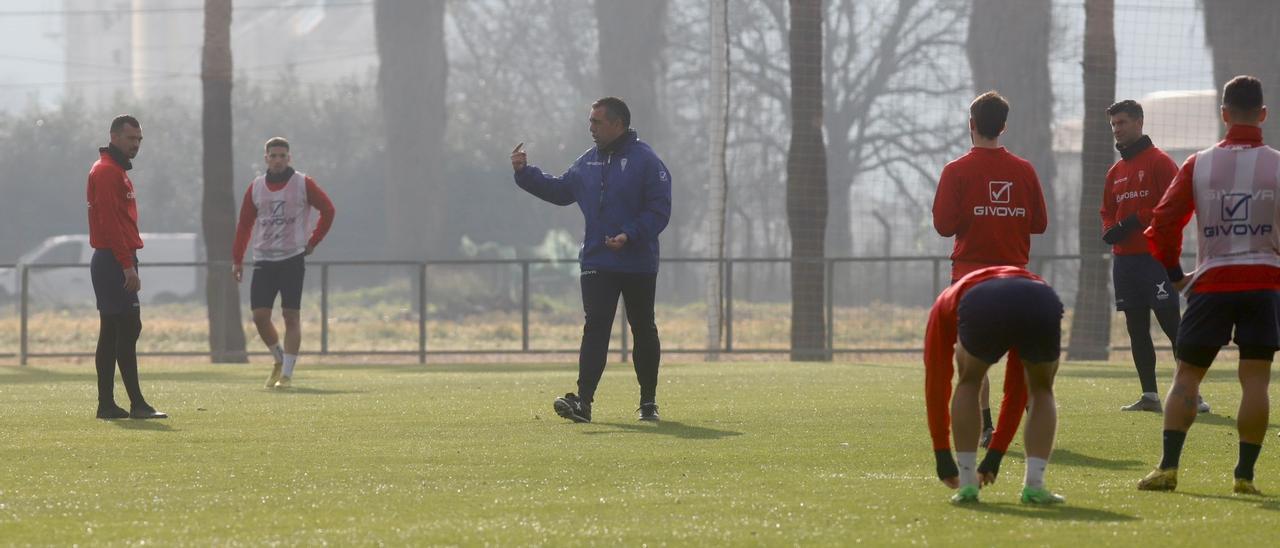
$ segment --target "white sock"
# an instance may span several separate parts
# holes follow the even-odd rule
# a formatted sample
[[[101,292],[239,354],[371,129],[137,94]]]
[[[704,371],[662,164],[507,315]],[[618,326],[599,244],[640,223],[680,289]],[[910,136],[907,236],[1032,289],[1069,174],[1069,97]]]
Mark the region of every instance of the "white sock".
[[[1146,399],[1154,400],[1158,400],[1160,398],[1156,392],[1143,392],[1142,397]]]
[[[288,377],[292,377],[295,366],[298,358],[298,354],[289,354],[285,353],[283,359],[283,368],[282,375]]]
[[[284,350],[279,343],[268,347],[273,356],[276,363],[283,363]]]
[[[1031,487],[1044,488],[1044,474],[1047,467],[1048,460],[1029,456],[1026,460],[1026,467],[1025,472],[1024,485]]]
[[[977,456],[977,452],[957,452],[956,456],[959,469],[959,479],[961,487],[970,486],[977,486],[979,482],[976,470]]]

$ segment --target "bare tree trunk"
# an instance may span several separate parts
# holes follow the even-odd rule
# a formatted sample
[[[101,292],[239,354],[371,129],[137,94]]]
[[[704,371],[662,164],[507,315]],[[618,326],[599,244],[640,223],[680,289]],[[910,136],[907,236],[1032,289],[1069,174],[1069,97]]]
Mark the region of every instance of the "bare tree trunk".
[[[828,209],[827,168],[825,144],[823,138],[823,0],[790,0],[790,30],[791,138],[787,162],[787,182],[786,197],[792,256],[791,275],[792,314],[791,337],[791,360],[796,361],[830,360],[830,354],[826,346],[824,307],[825,286],[824,243]]]
[[[232,117],[231,94],[233,83],[233,63],[230,42],[232,0],[205,0],[205,29],[202,62],[203,105],[202,110],[203,152],[203,176],[202,227],[209,266],[206,278],[206,292],[211,360],[216,363],[243,363],[247,361],[244,332],[241,322],[238,285],[230,273],[231,255],[236,222],[236,208],[233,189]]]
[[[447,118],[446,108],[447,64],[444,36],[445,0],[378,0],[374,3],[378,53],[380,61],[378,83],[386,134],[387,174],[385,193],[388,251],[397,259],[419,260],[450,255],[457,246],[448,219],[450,194],[442,167]]]
[[[1082,258],[1067,358],[1073,360],[1104,360],[1109,358],[1111,313],[1108,295],[1108,266],[1107,247],[1102,240],[1096,210],[1102,199],[1106,176],[1115,156],[1110,126],[1104,110],[1115,100],[1117,63],[1114,27],[1114,0],[1087,0],[1085,4],[1086,18],[1084,41],[1083,83],[1084,87],[1084,117],[1081,189],[1079,215],[1079,247]]]
[[[1275,53],[1280,50],[1280,33],[1275,32],[1280,26],[1280,2],[1249,0],[1202,0],[1204,9],[1206,41],[1211,48],[1215,88],[1220,92],[1223,85],[1237,75],[1247,74],[1259,77],[1268,91],[1280,89],[1280,58]]]
[[[1033,248],[1043,255],[1055,252],[1057,224],[1052,217],[1054,211],[1056,166],[1052,149],[1052,117],[1053,96],[1049,68],[1049,45],[1052,23],[1052,0],[973,0],[967,44],[975,91],[979,93],[996,89],[1010,101],[1011,107],[1007,129],[1001,138],[1001,144],[1033,164],[1043,187],[1047,209],[1052,214],[1048,229],[1044,235],[1033,238]]]
[[[617,96],[625,100],[632,114],[633,127],[643,130],[641,137],[652,144],[662,140],[665,127],[658,109],[657,86],[663,75],[662,52],[666,45],[664,31],[668,0],[596,0],[595,5],[599,35],[599,56],[601,88],[604,94]]]
[[[707,236],[711,259],[724,260],[726,248],[725,235],[728,187],[727,176],[727,148],[729,113],[729,52],[728,5],[727,0],[711,0],[711,87],[709,112],[711,120],[710,135],[710,155],[711,167],[708,185],[708,208],[705,232]],[[718,359],[722,339],[724,312],[724,299],[732,297],[723,294],[722,282],[726,265],[718,261],[708,271],[705,292],[708,359]]]

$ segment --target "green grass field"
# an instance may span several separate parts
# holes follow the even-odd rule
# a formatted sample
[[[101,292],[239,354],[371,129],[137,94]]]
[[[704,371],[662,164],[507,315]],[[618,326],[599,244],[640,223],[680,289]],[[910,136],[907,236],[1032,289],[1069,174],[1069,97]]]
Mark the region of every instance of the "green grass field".
[[[611,364],[596,401],[594,425],[572,425],[550,412],[553,397],[570,389],[575,374],[569,365],[301,366],[294,391],[264,391],[265,366],[168,365],[152,361],[143,365],[144,388],[153,404],[173,415],[168,421],[95,421],[91,364],[0,369],[0,544],[426,544],[757,545],[810,544],[1123,545],[1160,541],[1191,545],[1267,544],[1280,524],[1280,498],[1235,497],[1229,491],[1235,456],[1234,411],[1239,391],[1230,365],[1214,368],[1204,390],[1216,413],[1201,417],[1188,439],[1178,493],[1138,493],[1133,485],[1159,457],[1160,418],[1153,414],[1123,414],[1115,410],[1137,394],[1132,368],[1115,364],[1064,364],[1058,386],[1061,427],[1047,482],[1069,499],[1063,507],[1037,508],[1017,504],[1023,461],[1020,441],[1012,447],[998,483],[984,491],[982,505],[953,508],[948,492],[935,478],[924,418],[921,368],[914,362],[883,364],[702,363],[665,365],[659,396],[664,420],[659,426],[635,422],[635,383],[627,364]],[[1270,442],[1258,465],[1258,486],[1280,494],[1280,455]]]

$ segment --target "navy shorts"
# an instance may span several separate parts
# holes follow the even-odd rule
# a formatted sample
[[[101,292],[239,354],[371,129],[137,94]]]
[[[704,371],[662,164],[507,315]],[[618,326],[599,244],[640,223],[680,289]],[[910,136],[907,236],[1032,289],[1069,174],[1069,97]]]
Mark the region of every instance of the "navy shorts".
[[[1180,305],[1178,293],[1172,287],[1165,268],[1149,254],[1115,255],[1112,264],[1116,311],[1137,310],[1159,310],[1169,306],[1176,310]]]
[[[1188,306],[1180,324],[1177,336],[1177,355],[1179,359],[1201,367],[1208,367],[1219,349],[1233,341],[1240,347],[1242,359],[1255,359],[1269,355],[1280,348],[1280,291],[1270,290],[1258,290],[1226,293],[1192,293],[1188,299]]]
[[[300,310],[305,271],[304,255],[300,255],[280,261],[258,261],[254,262],[250,293],[251,309],[273,308],[276,295],[280,295],[282,309]]]
[[[989,364],[997,363],[1010,349],[1016,349],[1023,360],[1031,362],[1052,362],[1058,359],[1061,348],[1061,319],[1063,315],[1063,306],[1055,291],[1046,284],[1025,278],[1012,277],[991,279],[969,289],[960,300],[958,311],[958,338],[964,349],[974,356]]]
[[[140,309],[138,293],[126,291],[124,287],[125,280],[123,269],[110,249],[95,249],[90,265],[92,283],[95,295],[97,308],[101,314],[110,315],[123,313],[127,311]],[[134,260],[136,270],[137,260],[135,255]]]

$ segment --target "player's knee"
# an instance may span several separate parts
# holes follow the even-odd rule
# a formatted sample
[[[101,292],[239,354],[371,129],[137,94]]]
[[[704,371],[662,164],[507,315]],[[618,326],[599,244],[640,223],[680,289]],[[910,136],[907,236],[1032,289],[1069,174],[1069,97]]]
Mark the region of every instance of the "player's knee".
[[[587,314],[585,318],[584,331],[587,332],[597,331],[601,330],[608,331],[612,329],[613,317],[600,314]]]
[[[1250,348],[1243,345],[1240,350],[1241,359],[1238,370],[1238,376],[1243,389],[1247,392],[1251,390],[1265,392],[1269,386],[1271,373],[1271,354],[1264,349]],[[1246,354],[1246,347],[1251,351]]]
[[[648,324],[631,324],[631,331],[633,335],[637,340],[655,338],[658,336],[658,330],[655,324],[650,323]]]

